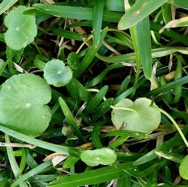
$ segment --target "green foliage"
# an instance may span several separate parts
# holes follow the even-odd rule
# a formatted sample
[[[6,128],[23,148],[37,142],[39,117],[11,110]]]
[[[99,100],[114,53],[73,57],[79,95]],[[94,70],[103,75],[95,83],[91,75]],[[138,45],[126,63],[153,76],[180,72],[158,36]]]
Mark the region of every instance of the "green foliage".
[[[108,0],[104,1],[96,0],[62,0],[28,0],[1,0],[0,11],[1,30],[0,35],[0,175],[0,186],[60,187],[99,186],[136,187],[177,186],[184,187],[188,186],[187,170],[187,155],[188,115],[187,66],[188,54],[187,17],[186,13],[188,6],[185,0]]]
[[[120,30],[124,30],[129,28],[145,18],[150,14],[157,9],[167,1],[168,0],[157,0],[159,1],[151,0],[139,0],[135,2],[135,3],[121,19],[118,25],[118,27]]]
[[[58,87],[64,86],[70,82],[72,78],[72,72],[70,68],[71,67],[65,66],[65,65],[63,61],[56,59],[55,59],[46,63],[46,64],[43,70],[44,72],[44,77],[46,80],[48,84]]]
[[[37,34],[37,26],[35,22],[35,16],[31,15],[23,15],[24,11],[28,10],[28,8],[23,6],[19,6],[19,7],[13,9],[5,18],[4,23],[5,25],[8,29],[5,34],[5,41],[8,47],[9,46],[11,49],[16,50],[21,50],[21,49],[26,47],[26,46],[34,41],[34,38]]]
[[[38,76],[30,74],[21,74],[19,75],[14,75],[4,83],[3,83],[2,87],[0,91],[0,122],[11,129],[15,130],[24,134],[34,136],[38,136],[44,132],[48,126],[51,119],[50,108],[46,105],[51,99],[51,90],[48,84],[43,79]]]
[[[80,156],[81,160],[87,164],[87,165],[92,166],[98,166],[100,164],[105,165],[109,165],[115,162],[117,158],[116,154],[112,149],[106,148],[100,148],[102,149],[91,150],[87,150],[82,152]]]
[[[185,156],[185,157],[180,164],[179,170],[180,174],[181,177],[187,180],[188,180],[188,172],[187,168],[188,162],[188,156]]]
[[[161,121],[161,115],[159,111],[150,107],[151,103],[151,100],[146,98],[140,98],[134,101],[133,103],[130,99],[125,99],[116,104],[113,108],[112,113],[112,121],[116,128],[121,130],[123,125],[123,129],[128,130],[137,131],[146,133],[150,133],[158,127]]]

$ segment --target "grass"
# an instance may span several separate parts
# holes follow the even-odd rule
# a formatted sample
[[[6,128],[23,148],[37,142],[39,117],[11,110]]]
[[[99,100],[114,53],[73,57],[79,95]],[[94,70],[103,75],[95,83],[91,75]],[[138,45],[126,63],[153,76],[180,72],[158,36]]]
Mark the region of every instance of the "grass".
[[[51,113],[51,120],[47,129],[37,137],[26,135],[27,129],[23,129],[21,133],[11,128],[6,124],[0,124],[0,187],[17,186],[25,187],[29,186],[36,187],[75,187],[79,186],[104,187],[116,186],[121,187],[169,187],[173,186],[182,187],[188,186],[188,179],[178,171],[182,162],[186,172],[187,166],[182,160],[187,156],[188,115],[187,62],[188,49],[187,22],[180,22],[180,27],[168,28],[164,29],[165,25],[172,20],[187,17],[187,12],[188,7],[185,1],[181,0],[168,1],[140,0],[135,1],[111,0],[102,1],[98,0],[81,0],[71,1],[45,0],[41,1],[37,0],[0,0],[0,13],[1,28],[0,37],[0,82],[1,86],[0,95],[1,100],[4,82],[11,79],[15,75],[23,73],[29,73],[37,75],[43,78],[43,70],[47,62],[53,59],[64,61],[65,65],[70,67],[73,74],[71,81],[64,86],[60,87],[50,85],[52,93],[50,102],[48,103]],[[161,121],[159,127],[150,134],[134,131],[126,130],[126,122],[123,122],[120,128],[116,129],[111,120],[111,114],[112,108],[118,108],[114,105],[126,98],[134,101],[142,96],[152,100],[158,106],[157,110],[161,111]],[[33,42],[29,43],[20,50],[14,50],[9,47],[5,36],[8,28],[4,20],[11,10],[20,6],[30,7],[23,14],[28,15],[34,15],[37,23],[37,35],[33,38]],[[89,166],[79,157],[85,149],[96,150],[107,147],[114,151],[117,157],[116,162],[108,165]],[[19,97],[23,99],[25,93],[21,92]],[[20,39],[26,35],[22,31]],[[2,121],[2,114],[0,114],[0,122]],[[145,121],[140,121],[141,126]],[[135,110],[130,108],[126,110]]]

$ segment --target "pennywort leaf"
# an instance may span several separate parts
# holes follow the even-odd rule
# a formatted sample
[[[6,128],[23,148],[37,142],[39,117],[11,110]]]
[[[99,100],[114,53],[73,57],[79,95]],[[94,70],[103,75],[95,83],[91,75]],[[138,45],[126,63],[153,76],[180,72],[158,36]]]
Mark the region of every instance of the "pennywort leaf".
[[[180,164],[179,171],[181,177],[187,180],[188,180],[188,172],[187,168],[188,164],[188,155],[187,155]]]
[[[122,124],[126,124],[125,125],[124,129],[127,130],[137,131],[145,133],[150,133],[155,129],[157,128],[161,120],[161,115],[159,111],[150,107],[151,101],[150,99],[144,98],[139,98],[134,102],[128,99],[124,99],[122,100],[113,107],[112,114],[112,121],[115,126],[118,130],[122,128]]]
[[[117,158],[116,154],[112,149],[108,148],[100,148],[102,149],[91,150],[87,150],[82,152],[80,156],[81,160],[87,164],[87,165],[92,166],[97,166],[100,165],[98,164],[107,165],[111,164],[115,162]]]
[[[31,74],[21,74],[19,75],[15,75],[3,83],[2,87],[0,91],[0,122],[11,129],[27,135],[36,136],[40,135],[45,131],[48,126],[51,119],[50,108],[46,105],[51,99],[51,90],[49,86],[46,81],[38,76]]]
[[[37,34],[37,26],[35,22],[35,17],[32,15],[23,15],[24,11],[28,10],[28,8],[23,6],[19,6],[19,7],[12,10],[5,18],[4,23],[5,25],[8,29],[5,34],[5,41],[8,47],[9,46],[11,49],[16,50],[21,50],[21,49],[26,47],[29,44],[33,42],[35,37]]]
[[[44,72],[44,77],[48,83],[49,84],[58,87],[64,86],[70,82],[72,78],[72,71],[69,66],[65,66],[64,62],[60,60],[56,59],[50,60],[52,61],[47,62],[43,70]]]

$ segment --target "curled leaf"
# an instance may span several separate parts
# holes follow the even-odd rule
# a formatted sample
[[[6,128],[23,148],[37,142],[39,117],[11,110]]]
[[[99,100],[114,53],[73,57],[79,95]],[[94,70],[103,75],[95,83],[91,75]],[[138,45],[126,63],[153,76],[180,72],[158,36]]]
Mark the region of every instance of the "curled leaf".
[[[109,148],[100,148],[102,149],[91,150],[87,150],[82,152],[80,156],[81,160],[87,164],[87,165],[92,166],[98,166],[100,164],[104,165],[108,165],[114,163],[116,161],[117,157],[116,153],[111,149]]]
[[[161,28],[159,32],[161,33],[165,30],[164,29],[170,28],[183,27],[184,27],[188,26],[188,16],[178,19],[176,19],[172,20],[166,24],[163,28]]]

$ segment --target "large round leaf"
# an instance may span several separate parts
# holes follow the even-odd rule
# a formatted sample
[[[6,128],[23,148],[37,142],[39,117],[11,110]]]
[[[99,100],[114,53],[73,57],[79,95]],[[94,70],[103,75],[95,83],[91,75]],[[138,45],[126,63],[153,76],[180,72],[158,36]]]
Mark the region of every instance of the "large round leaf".
[[[21,74],[19,75],[14,75],[4,83],[3,83],[2,87],[0,91],[0,122],[11,129],[29,135],[33,136],[37,136],[41,134],[45,131],[48,126],[51,119],[50,108],[46,105],[51,99],[51,90],[49,86],[44,79],[38,76],[31,74]]]
[[[44,72],[44,77],[48,83],[49,84],[58,87],[63,86],[69,83],[72,78],[72,72],[69,66],[65,66],[64,62],[60,60],[56,59],[52,59],[54,60],[48,61],[43,70]]]
[[[20,6],[14,9],[5,17],[4,22],[5,25],[8,29],[5,34],[5,41],[6,43],[11,49],[16,50],[21,50],[21,49],[26,47],[26,46],[34,41],[34,38],[37,34],[37,26],[35,22],[35,16],[31,15],[24,15],[23,12],[27,10],[28,10],[28,8],[23,6]]]
[[[109,148],[100,148],[102,149],[91,150],[87,150],[82,152],[80,156],[81,160],[87,164],[87,165],[92,166],[98,166],[100,164],[104,165],[108,165],[114,163],[116,161],[117,157],[116,153],[111,149]]]
[[[182,161],[180,164],[179,170],[180,176],[184,179],[188,180],[188,154]]]
[[[125,99],[116,104],[112,111],[112,121],[115,127],[118,129],[122,128],[122,125],[125,124],[125,128],[123,129],[129,130],[142,132],[146,133],[150,133],[159,126],[159,124],[161,120],[161,116],[160,112],[150,107],[151,101],[150,99],[144,98],[139,98],[134,102],[128,99]]]

